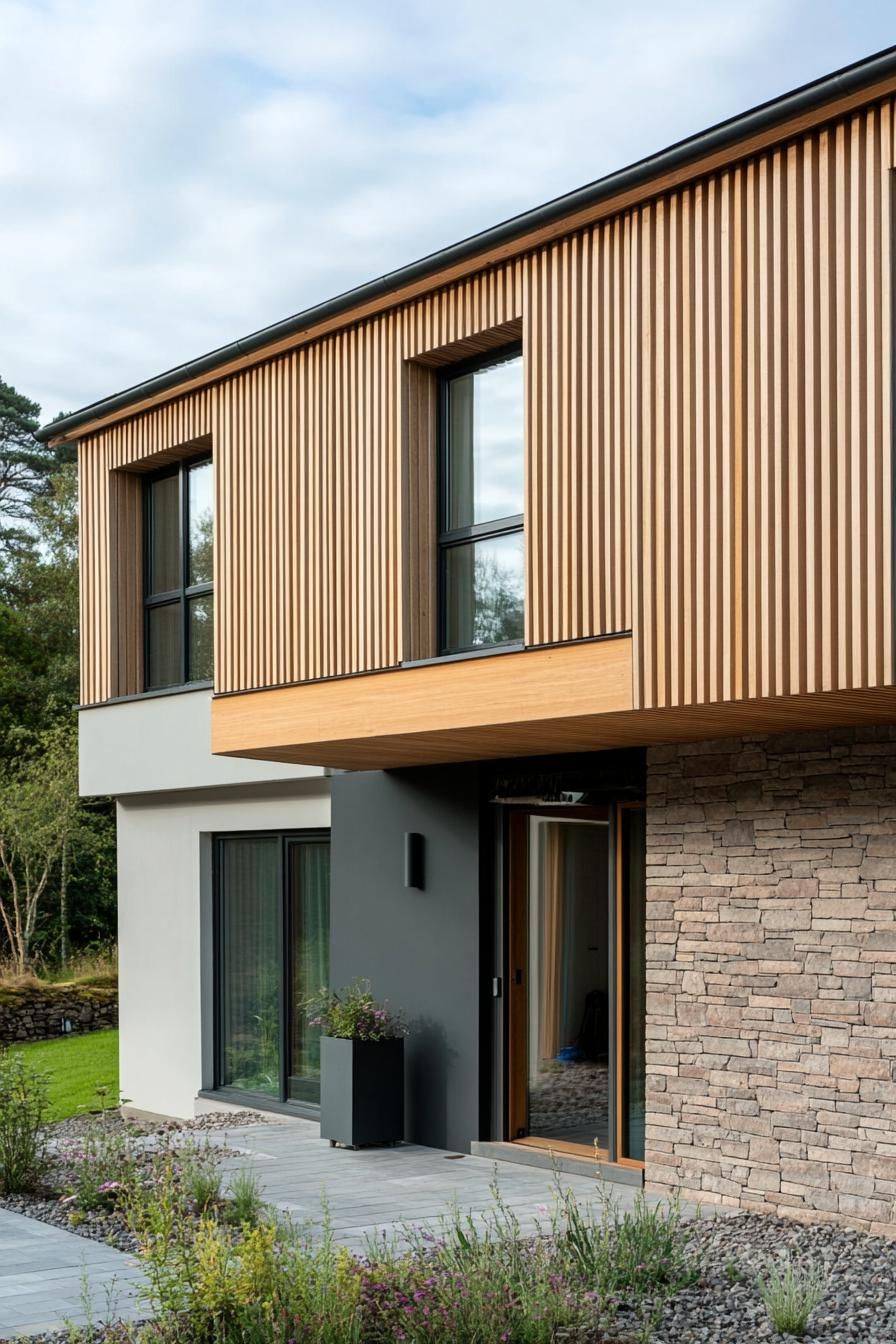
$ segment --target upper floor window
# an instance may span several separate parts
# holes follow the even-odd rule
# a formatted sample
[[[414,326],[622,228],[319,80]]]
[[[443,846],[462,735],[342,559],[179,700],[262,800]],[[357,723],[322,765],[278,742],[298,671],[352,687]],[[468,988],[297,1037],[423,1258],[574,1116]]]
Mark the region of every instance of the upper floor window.
[[[147,479],[145,491],[144,623],[145,687],[150,690],[213,679],[213,469],[210,457],[176,464]]]
[[[449,369],[441,380],[439,551],[439,648],[444,654],[484,647],[522,642],[524,630],[523,378],[521,349],[516,347]]]

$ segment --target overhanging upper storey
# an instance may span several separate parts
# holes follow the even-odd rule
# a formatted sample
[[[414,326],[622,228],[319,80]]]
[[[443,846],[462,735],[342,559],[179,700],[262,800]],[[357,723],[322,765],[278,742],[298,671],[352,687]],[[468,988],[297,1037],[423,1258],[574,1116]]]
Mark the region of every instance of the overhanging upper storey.
[[[164,667],[205,667],[189,642],[214,627],[213,741],[216,752],[339,766],[373,766],[607,745],[720,730],[871,720],[885,711],[893,681],[891,279],[896,62],[891,54],[733,123],[715,143],[703,136],[602,192],[505,236],[371,293],[211,363],[67,427],[82,434],[82,698],[87,705],[145,692],[156,625],[180,619]],[[174,480],[180,491],[163,534],[181,557],[175,587],[151,588],[152,480],[174,501]],[[213,576],[192,574],[190,482],[214,478]]]

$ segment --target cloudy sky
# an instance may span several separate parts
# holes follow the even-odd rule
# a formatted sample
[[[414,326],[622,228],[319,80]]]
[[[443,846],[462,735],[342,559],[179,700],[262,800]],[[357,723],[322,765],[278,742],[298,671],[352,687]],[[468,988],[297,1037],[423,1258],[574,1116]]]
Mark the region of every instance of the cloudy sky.
[[[745,4],[712,0],[456,0],[448,5],[402,0],[0,0],[0,376],[42,404],[45,418],[81,406],[605,174],[739,111],[896,42],[896,12],[883,0],[749,0]]]

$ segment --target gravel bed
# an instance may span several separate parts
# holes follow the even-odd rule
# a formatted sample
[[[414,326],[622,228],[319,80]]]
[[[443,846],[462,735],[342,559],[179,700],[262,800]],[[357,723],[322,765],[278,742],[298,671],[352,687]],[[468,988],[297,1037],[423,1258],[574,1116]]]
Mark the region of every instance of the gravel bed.
[[[86,1326],[75,1327],[75,1338],[78,1344],[131,1344],[134,1334],[139,1328],[152,1324],[149,1319],[122,1324]],[[68,1330],[52,1331],[8,1341],[8,1344],[71,1344],[73,1337]],[[7,1344],[4,1338],[0,1336],[0,1344]]]
[[[58,1190],[70,1187],[70,1166],[73,1151],[87,1134],[100,1128],[109,1134],[123,1134],[136,1140],[135,1147],[148,1155],[160,1145],[152,1143],[154,1139],[176,1141],[179,1134],[220,1132],[265,1122],[266,1118],[259,1112],[216,1112],[201,1116],[191,1121],[165,1121],[149,1123],[122,1118],[117,1111],[108,1111],[102,1115],[80,1116],[50,1126],[52,1156],[47,1188],[39,1194],[0,1196],[0,1207],[32,1218],[89,1239],[101,1242],[128,1253],[136,1252],[136,1242],[120,1214],[112,1210],[84,1210],[62,1203]],[[216,1143],[213,1148],[216,1160],[232,1154],[231,1148]]]
[[[795,1344],[794,1336],[778,1334],[757,1291],[757,1278],[773,1262],[788,1258],[823,1271],[828,1283],[823,1298],[811,1316],[803,1340],[816,1344],[896,1344],[896,1242],[827,1224],[806,1225],[767,1215],[741,1213],[723,1217],[710,1214],[686,1226],[686,1235],[702,1269],[699,1280],[666,1303],[650,1344]],[[72,1230],[133,1252],[133,1241],[115,1218],[98,1214]],[[8,1198],[1,1204],[63,1227],[69,1227],[66,1212],[55,1200],[42,1201]],[[637,1338],[639,1321],[621,1307],[611,1334],[617,1344]],[[572,1344],[597,1344],[606,1337],[600,1331],[566,1336]],[[114,1330],[96,1333],[95,1340],[118,1344],[123,1334]],[[65,1333],[36,1337],[32,1344],[63,1344]]]
[[[61,1204],[57,1196],[48,1194],[27,1196],[13,1195],[0,1197],[0,1207],[26,1216],[89,1239],[101,1242],[127,1253],[135,1253],[137,1248],[135,1239],[128,1229],[122,1217],[114,1212],[98,1210],[81,1214],[81,1220],[74,1224],[70,1221],[70,1208]]]
[[[149,1120],[123,1117],[116,1109],[102,1113],[84,1114],[72,1117],[49,1126],[52,1141],[81,1138],[99,1125],[113,1132],[136,1135],[165,1134],[175,1132],[212,1132],[270,1123],[271,1116],[260,1112],[245,1110],[230,1112],[211,1112],[189,1120],[169,1119]]]
[[[789,1255],[809,1266],[820,1266],[827,1277],[827,1291],[811,1317],[803,1339],[821,1344],[894,1344],[896,1340],[896,1242],[825,1224],[802,1225],[790,1220],[757,1214],[738,1214],[727,1217],[706,1217],[692,1225],[688,1234],[702,1262],[702,1279],[670,1300],[652,1337],[652,1344],[759,1344],[794,1340],[793,1336],[779,1334],[772,1325],[758,1291],[755,1280],[773,1260]],[[621,1331],[629,1324],[622,1312],[618,1321]]]

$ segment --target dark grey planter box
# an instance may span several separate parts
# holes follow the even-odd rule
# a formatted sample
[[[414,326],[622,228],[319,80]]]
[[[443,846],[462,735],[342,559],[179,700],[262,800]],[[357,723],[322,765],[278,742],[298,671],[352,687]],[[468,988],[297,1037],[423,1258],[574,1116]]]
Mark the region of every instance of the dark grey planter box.
[[[404,1134],[404,1041],[400,1038],[383,1041],[360,1041],[323,1036],[321,1040],[321,1077],[320,1132],[322,1138],[351,1147],[402,1141]]]

